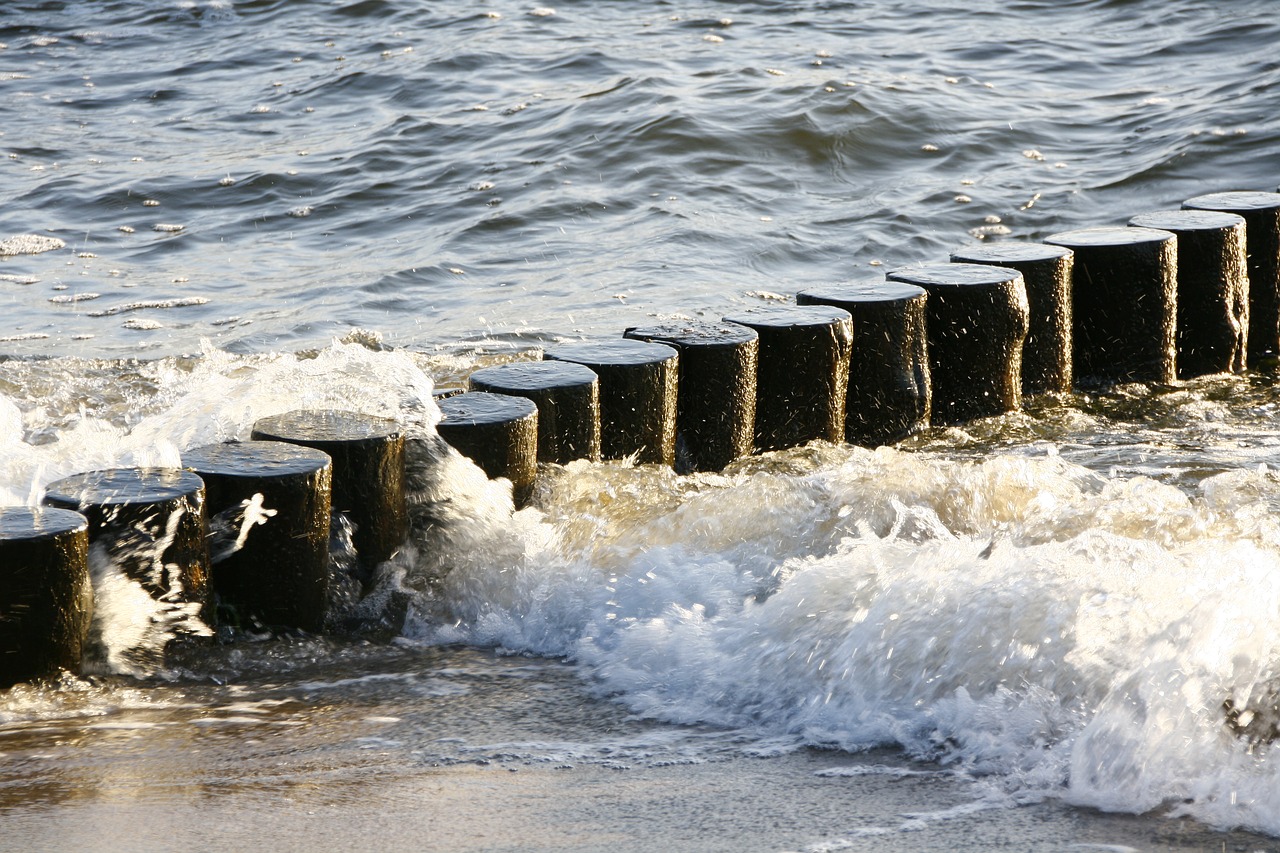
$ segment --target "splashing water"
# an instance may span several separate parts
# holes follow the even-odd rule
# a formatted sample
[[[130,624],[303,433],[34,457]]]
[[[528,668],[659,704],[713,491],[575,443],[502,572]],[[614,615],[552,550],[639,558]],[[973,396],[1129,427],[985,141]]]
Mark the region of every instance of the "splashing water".
[[[593,692],[657,722],[722,726],[755,740],[762,755],[814,746],[859,751],[888,745],[975,778],[984,801],[1012,803],[1054,798],[1110,810],[1184,813],[1210,823],[1280,832],[1280,780],[1265,741],[1236,735],[1223,709],[1226,702],[1267,724],[1280,674],[1280,478],[1267,466],[1237,461],[1264,456],[1270,429],[1249,401],[1270,392],[1228,377],[1180,390],[1160,435],[1135,430],[1126,452],[1115,445],[1135,404],[1127,391],[1078,409],[1013,416],[921,438],[915,446],[869,450],[820,444],[743,460],[722,473],[681,477],[655,466],[580,462],[544,469],[531,507],[515,512],[508,482],[491,480],[435,437],[429,358],[337,343],[311,356],[236,356],[208,348],[200,358],[118,366],[135,377],[121,390],[105,367],[87,371],[65,395],[0,398],[0,410],[22,437],[52,433],[54,441],[11,443],[2,455],[11,496],[37,493],[46,481],[82,467],[172,458],[191,445],[246,436],[256,418],[294,408],[341,406],[399,418],[409,433],[411,539],[377,574],[372,591],[335,590],[331,608],[341,617],[401,626],[406,647],[462,643],[572,660]],[[119,673],[151,673],[166,638],[191,629],[190,614],[165,607],[95,556],[101,668]],[[72,373],[64,364],[23,363],[28,387]],[[1191,478],[1180,446],[1199,441],[1199,475]],[[1214,396],[1244,395],[1225,417]],[[1116,459],[1141,460],[1141,474],[1121,471]],[[964,454],[927,449],[959,440]],[[1078,441],[1085,432],[1104,437],[1095,447]]]

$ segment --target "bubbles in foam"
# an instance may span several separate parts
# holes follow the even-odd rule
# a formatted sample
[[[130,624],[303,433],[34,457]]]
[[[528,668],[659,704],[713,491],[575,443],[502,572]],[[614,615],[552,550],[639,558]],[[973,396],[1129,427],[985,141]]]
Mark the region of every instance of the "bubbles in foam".
[[[34,255],[63,248],[67,245],[64,241],[58,238],[45,235],[23,234],[9,237],[0,241],[0,256],[21,255]]]
[[[853,751],[889,744],[984,779],[982,792],[1016,801],[1052,796],[1107,809],[1145,811],[1165,803],[1212,823],[1270,826],[1276,778],[1263,752],[1255,754],[1224,725],[1223,701],[1259,705],[1280,680],[1280,531],[1268,508],[1280,489],[1267,472],[1230,472],[1211,477],[1193,494],[1141,477],[1104,477],[1051,454],[957,462],[919,453],[849,449],[819,453],[791,473],[764,460],[725,475],[669,480],[655,472],[576,462],[531,509],[487,524],[488,512],[466,511],[465,535],[430,566],[447,572],[408,630],[416,638],[480,643],[574,658],[598,689],[645,716],[674,723],[709,723]],[[1254,798],[1248,803],[1230,793],[1243,787]]]

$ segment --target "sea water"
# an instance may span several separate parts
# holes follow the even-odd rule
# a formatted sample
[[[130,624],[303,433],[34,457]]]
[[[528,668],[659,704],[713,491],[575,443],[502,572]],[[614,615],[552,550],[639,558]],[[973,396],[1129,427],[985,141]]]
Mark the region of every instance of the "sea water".
[[[352,614],[388,627],[380,636],[178,646],[167,661],[138,652],[165,643],[141,592],[105,566],[97,578],[103,658],[86,677],[0,693],[0,790],[8,818],[28,832],[49,809],[110,803],[132,789],[234,786],[237,749],[247,778],[232,823],[265,809],[272,790],[319,786],[329,765],[374,814],[395,812],[403,795],[372,784],[373,768],[476,767],[668,771],[692,787],[726,755],[763,757],[762,780],[798,773],[837,802],[865,780],[945,778],[951,786],[896,821],[802,821],[764,846],[851,844],[1012,805],[1059,803],[1280,834],[1280,779],[1267,738],[1280,682],[1280,551],[1277,386],[1267,371],[1029,401],[1025,412],[943,429],[879,450],[820,444],[743,460],[721,473],[681,477],[653,466],[580,462],[544,471],[531,508],[514,512],[508,488],[434,442],[435,390],[460,387],[470,369],[655,320],[710,319],[820,283],[872,278],[976,240],[1035,239],[1065,228],[1115,223],[1207,191],[1276,188],[1280,132],[1274,108],[1276,21],[1267,2],[1109,2],[829,3],[562,4],[558,5],[262,2],[17,3],[0,8],[0,295],[6,316],[0,378],[0,504],[29,504],[57,477],[115,465],[178,465],[184,448],[247,435],[256,418],[298,408],[348,408],[399,419],[409,434],[414,534]],[[168,756],[194,743],[218,758],[198,766]],[[798,783],[791,812],[811,807]]]

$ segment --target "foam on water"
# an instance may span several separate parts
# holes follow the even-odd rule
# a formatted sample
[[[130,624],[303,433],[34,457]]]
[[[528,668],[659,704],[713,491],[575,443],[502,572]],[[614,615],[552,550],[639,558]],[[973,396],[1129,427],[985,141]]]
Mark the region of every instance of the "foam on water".
[[[980,798],[1008,803],[1054,797],[1107,809],[1141,812],[1155,808],[1280,834],[1280,783],[1269,746],[1232,734],[1223,703],[1267,716],[1280,676],[1280,482],[1266,466],[1225,464],[1189,479],[1151,433],[1130,437],[1140,473],[1111,464],[1123,425],[1079,409],[1044,417],[1014,416],[935,437],[983,446],[982,429],[1104,436],[1096,447],[1073,446],[1071,459],[1045,442],[982,454],[819,446],[744,460],[724,473],[681,477],[652,466],[579,463],[545,470],[533,508],[513,512],[509,484],[491,480],[435,439],[431,383],[420,356],[338,343],[312,355],[234,355],[207,346],[201,357],[144,363],[8,362],[0,411],[3,502],[33,502],[46,482],[79,471],[129,464],[178,465],[183,448],[246,435],[257,418],[296,408],[351,408],[397,418],[409,429],[414,538],[380,574],[380,586],[359,606],[374,611],[409,593],[406,644],[468,643],[572,660],[595,692],[657,722],[717,725],[749,738],[760,756],[816,745],[858,751],[888,744],[977,779]],[[1235,389],[1188,385],[1161,403],[1116,395],[1110,404],[1165,423],[1169,444],[1216,440],[1199,454],[1230,460],[1242,435],[1255,440],[1254,460],[1268,447],[1266,407],[1223,407],[1213,396],[1248,395],[1245,380],[1220,379]],[[140,588],[99,565],[96,580],[108,670],[143,673],[138,650],[157,649],[174,629]],[[358,680],[309,684],[316,690],[361,690]]]
[[[1226,472],[1208,478],[1191,494],[1147,477],[1105,477],[1050,453],[967,462],[891,450],[845,449],[824,454],[808,471],[764,470],[678,483],[657,472],[579,465],[540,512],[527,509],[498,524],[463,513],[450,521],[469,547],[450,552],[449,571],[407,633],[421,639],[491,644],[576,660],[597,691],[654,720],[740,728],[783,748],[818,745],[857,751],[890,744],[983,779],[983,795],[1019,803],[1049,796],[1104,809],[1142,812],[1161,807],[1213,823],[1280,831],[1280,782],[1268,747],[1237,738],[1225,723],[1223,703],[1265,710],[1280,674],[1280,532],[1272,511],[1280,486],[1268,470]]]

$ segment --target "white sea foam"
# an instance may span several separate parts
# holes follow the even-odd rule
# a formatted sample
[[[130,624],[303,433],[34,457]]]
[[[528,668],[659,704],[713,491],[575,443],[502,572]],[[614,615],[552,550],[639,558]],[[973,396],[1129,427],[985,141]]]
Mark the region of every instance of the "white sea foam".
[[[1224,724],[1223,702],[1264,711],[1280,678],[1280,483],[1268,468],[1226,470],[1185,489],[1149,477],[1100,474],[1045,449],[966,460],[919,451],[822,447],[748,461],[721,475],[678,476],[653,467],[579,462],[545,471],[534,508],[514,512],[508,486],[435,443],[431,381],[410,354],[338,343],[313,355],[234,355],[209,348],[197,359],[169,359],[141,366],[129,393],[110,395],[91,370],[69,369],[42,401],[0,399],[1,500],[28,503],[56,476],[121,464],[178,464],[182,448],[246,435],[257,418],[297,408],[353,408],[401,419],[416,439],[411,476],[416,537],[382,582],[414,593],[405,632],[407,643],[464,642],[573,659],[596,691],[656,721],[721,726],[750,736],[762,755],[810,744],[856,751],[887,744],[979,780],[974,795],[989,806],[1054,797],[1106,809],[1171,812],[1280,834],[1280,781],[1270,747],[1241,741]],[[125,585],[119,596],[136,615],[151,606]],[[448,692],[447,673],[432,673],[423,690]],[[22,440],[54,425],[58,440],[41,444]],[[75,413],[75,399],[94,399],[94,412]]]
[[[411,630],[420,636],[489,644],[575,659],[598,689],[645,716],[674,723],[708,723],[854,751],[890,744],[984,780],[983,791],[1008,804],[1050,796],[1096,807],[1140,812],[1165,807],[1215,823],[1280,831],[1280,780],[1264,747],[1251,751],[1224,723],[1223,701],[1256,707],[1280,675],[1280,530],[1269,509],[1280,489],[1267,471],[1220,473],[1192,495],[1147,478],[1105,478],[1054,456],[960,462],[919,454],[849,449],[807,475],[766,472],[704,478],[693,487],[609,466],[572,465],[546,513],[525,510],[496,526],[460,516],[469,547],[453,554],[440,599]]]

